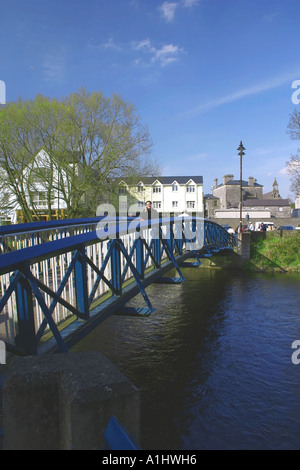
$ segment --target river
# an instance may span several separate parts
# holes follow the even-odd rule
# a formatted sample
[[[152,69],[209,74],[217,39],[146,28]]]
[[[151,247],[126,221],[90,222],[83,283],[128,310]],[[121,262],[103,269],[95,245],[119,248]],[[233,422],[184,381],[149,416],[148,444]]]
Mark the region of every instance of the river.
[[[73,349],[74,351],[100,350],[141,390],[141,436],[140,445],[147,450],[255,449],[300,449],[300,365],[293,364],[291,357],[294,351],[291,347],[293,341],[300,340],[300,274],[246,274],[215,269],[183,268],[186,281],[179,285],[153,284],[146,289],[156,310],[149,318],[114,316],[108,319]],[[143,306],[143,298],[136,297],[132,303]]]

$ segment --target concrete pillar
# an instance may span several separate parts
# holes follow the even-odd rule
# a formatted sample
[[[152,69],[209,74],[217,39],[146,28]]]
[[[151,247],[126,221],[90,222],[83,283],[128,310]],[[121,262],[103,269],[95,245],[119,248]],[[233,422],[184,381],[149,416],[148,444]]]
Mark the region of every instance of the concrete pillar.
[[[111,415],[115,417],[138,442],[139,430],[140,410],[139,391],[129,381],[105,356],[97,352],[85,352],[17,358],[9,368],[3,391],[4,433],[4,450],[104,450],[104,432]]]
[[[250,260],[250,253],[251,237],[251,233],[249,232],[243,232],[238,234],[238,238],[239,244],[238,242],[239,251],[239,255],[240,253],[242,263],[244,263]]]

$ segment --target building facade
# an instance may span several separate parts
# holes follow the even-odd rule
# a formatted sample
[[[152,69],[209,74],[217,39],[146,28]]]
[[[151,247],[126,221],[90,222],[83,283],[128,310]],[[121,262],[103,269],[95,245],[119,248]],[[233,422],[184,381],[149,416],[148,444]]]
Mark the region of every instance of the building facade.
[[[223,175],[223,180],[221,184],[218,184],[218,179],[214,179],[214,186],[212,190],[212,195],[218,198],[220,202],[219,205],[219,209],[224,210],[234,208],[238,208],[240,203],[240,180],[235,180],[233,174]],[[242,196],[243,200],[250,198],[261,198],[263,193],[263,186],[260,184],[258,184],[256,179],[252,177],[248,177],[248,181],[242,180]]]
[[[194,213],[203,214],[204,209],[203,204],[203,176],[162,176],[160,177],[146,177],[134,182],[121,179],[118,184],[119,202],[119,206],[120,212],[126,210],[133,213],[137,212],[144,208],[145,202],[149,200],[152,202],[152,207],[162,214],[172,214],[177,215],[185,211],[190,214]]]
[[[254,199],[247,199],[243,204],[244,212],[248,210],[254,211],[263,210],[270,212],[270,217],[281,218],[287,218],[291,217],[291,205],[289,199],[262,199],[258,200]]]
[[[48,154],[44,149],[41,149],[32,159],[22,173],[21,181],[16,180],[24,194],[25,200],[33,220],[38,220],[61,219],[65,217],[65,213],[67,206],[59,187],[63,182],[65,187],[67,187],[67,175],[65,171],[60,171]],[[28,222],[27,217],[21,206],[16,199],[15,195],[7,189],[4,200],[0,197],[0,220],[1,224],[6,223],[14,224]]]

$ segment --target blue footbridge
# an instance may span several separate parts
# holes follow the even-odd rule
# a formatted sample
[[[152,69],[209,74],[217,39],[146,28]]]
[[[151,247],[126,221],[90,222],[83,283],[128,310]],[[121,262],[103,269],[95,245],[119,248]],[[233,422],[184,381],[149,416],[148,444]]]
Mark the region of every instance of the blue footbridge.
[[[125,315],[148,316],[155,311],[147,294],[147,286],[154,282],[165,283],[183,283],[182,266],[200,267],[202,258],[209,257],[216,253],[234,249],[234,239],[225,229],[213,221],[197,217],[174,217],[145,221],[129,218],[98,217],[94,218],[53,221],[0,227],[0,340],[5,343],[7,352],[19,355],[37,355],[53,352],[66,352],[80,340],[113,314]],[[141,305],[135,308],[127,306],[128,302],[140,293]],[[167,277],[169,272],[175,273],[175,277]]]

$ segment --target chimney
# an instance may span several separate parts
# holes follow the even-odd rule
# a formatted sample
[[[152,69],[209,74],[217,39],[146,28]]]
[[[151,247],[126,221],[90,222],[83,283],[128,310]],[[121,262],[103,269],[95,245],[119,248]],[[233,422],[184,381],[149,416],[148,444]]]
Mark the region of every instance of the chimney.
[[[216,177],[214,180],[214,188],[212,189],[216,189],[218,186],[218,180]]]
[[[224,185],[229,181],[234,179],[234,175],[230,174],[226,175],[224,175],[223,178],[223,185]]]
[[[254,177],[250,176],[248,179],[248,186],[254,186]]]

